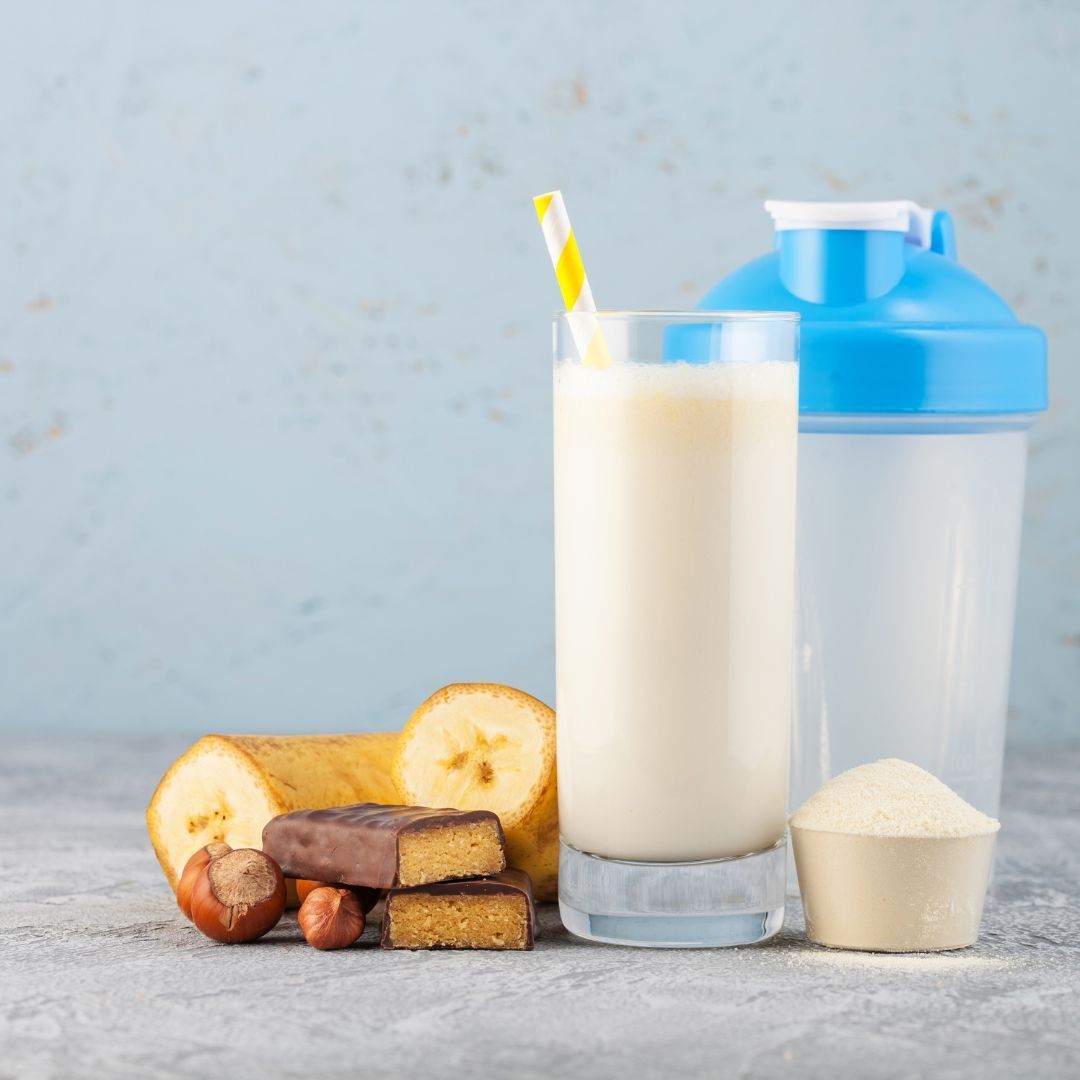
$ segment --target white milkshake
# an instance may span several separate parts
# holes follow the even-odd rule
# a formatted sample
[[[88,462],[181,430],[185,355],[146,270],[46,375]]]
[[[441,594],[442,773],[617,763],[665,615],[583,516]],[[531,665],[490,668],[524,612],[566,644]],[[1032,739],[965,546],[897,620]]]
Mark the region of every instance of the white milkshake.
[[[621,860],[664,862],[739,856],[769,848],[784,836],[788,779],[787,751],[791,701],[797,406],[797,366],[793,362],[621,363],[600,371],[569,362],[557,364],[555,378],[555,463],[557,606],[557,689],[560,827],[564,841],[578,850]]]

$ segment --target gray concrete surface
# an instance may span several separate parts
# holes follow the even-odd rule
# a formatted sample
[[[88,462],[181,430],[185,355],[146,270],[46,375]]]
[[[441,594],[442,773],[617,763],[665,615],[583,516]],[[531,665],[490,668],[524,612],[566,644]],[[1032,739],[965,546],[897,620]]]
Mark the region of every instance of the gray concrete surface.
[[[589,945],[562,932],[555,909],[543,912],[544,939],[533,954],[382,954],[370,929],[354,950],[322,955],[307,947],[290,917],[264,943],[223,947],[201,938],[178,914],[147,842],[141,813],[155,781],[184,743],[156,738],[135,742],[80,736],[64,740],[6,740],[0,759],[0,1077],[304,1077],[442,1077],[461,1071],[480,1077],[1055,1077],[1080,1076],[1080,921],[1076,900],[1080,887],[1080,749],[1012,752],[1008,762],[1000,855],[980,943],[970,951],[936,956],[894,957],[828,952],[807,945],[797,911],[779,940],[767,946],[732,951],[648,952]]]

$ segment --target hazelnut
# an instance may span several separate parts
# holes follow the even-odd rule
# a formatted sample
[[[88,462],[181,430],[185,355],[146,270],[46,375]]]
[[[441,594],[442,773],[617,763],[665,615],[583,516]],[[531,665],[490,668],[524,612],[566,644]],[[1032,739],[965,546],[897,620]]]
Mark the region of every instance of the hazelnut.
[[[326,887],[333,888],[348,888],[356,897],[364,914],[367,915],[377,903],[381,896],[381,891],[374,888],[362,886],[344,886],[339,884],[303,879],[295,879],[295,885],[299,904],[303,904],[307,897],[314,889]]]
[[[191,893],[192,920],[203,934],[218,941],[232,943],[252,941],[266,933],[278,923],[284,910],[286,894],[284,877],[278,864],[263,852],[252,849],[237,849],[210,860],[196,876]]]
[[[189,859],[185,865],[176,888],[176,899],[179,907],[186,918],[191,919],[191,892],[198,873],[211,861],[232,850],[230,846],[222,842],[213,842],[197,850]]]
[[[365,914],[355,893],[351,889],[326,886],[320,886],[311,890],[299,909],[298,922],[306,940],[315,948],[323,950],[333,950],[347,947],[359,939],[365,927]]]
[[[295,885],[299,905],[303,904],[310,892],[316,888],[325,887],[329,887],[331,883],[310,880],[306,879],[295,879]]]

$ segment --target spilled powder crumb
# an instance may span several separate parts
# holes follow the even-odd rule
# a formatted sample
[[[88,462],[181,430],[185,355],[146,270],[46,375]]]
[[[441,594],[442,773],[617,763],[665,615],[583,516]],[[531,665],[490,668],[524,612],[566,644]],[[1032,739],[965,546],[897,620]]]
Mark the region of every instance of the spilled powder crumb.
[[[964,950],[923,954],[866,952],[823,948],[807,948],[791,952],[786,958],[790,966],[806,969],[828,968],[882,972],[911,973],[933,975],[1002,971],[1018,966],[1018,959],[973,954]]]

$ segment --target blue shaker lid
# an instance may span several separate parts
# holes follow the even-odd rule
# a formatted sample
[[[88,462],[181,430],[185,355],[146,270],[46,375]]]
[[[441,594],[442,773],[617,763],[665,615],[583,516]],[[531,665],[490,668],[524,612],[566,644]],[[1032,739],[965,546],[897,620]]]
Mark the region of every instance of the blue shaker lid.
[[[1021,324],[999,294],[957,262],[953,224],[947,212],[924,209],[911,201],[834,203],[768,201],[764,204],[776,224],[775,250],[743,266],[717,284],[700,302],[700,309],[785,310],[800,314],[800,408],[803,413],[882,414],[886,413],[987,414],[1039,412],[1047,407],[1046,340],[1039,327]]]

